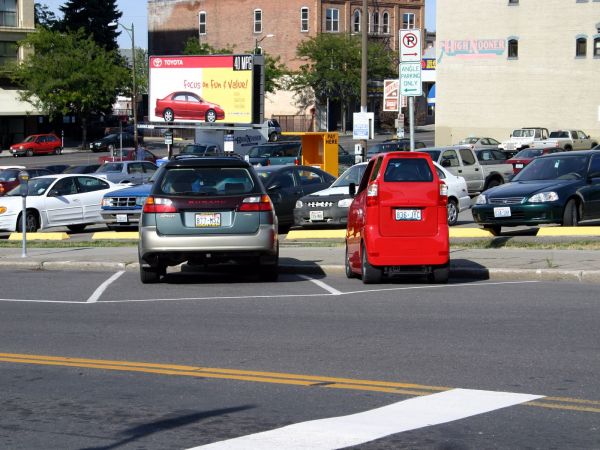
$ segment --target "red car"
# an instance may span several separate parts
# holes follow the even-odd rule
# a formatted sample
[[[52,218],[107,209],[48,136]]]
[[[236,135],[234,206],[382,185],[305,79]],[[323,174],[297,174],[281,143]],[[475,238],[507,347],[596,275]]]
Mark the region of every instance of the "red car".
[[[208,122],[214,122],[225,118],[224,110],[218,105],[213,103],[207,102],[196,94],[189,92],[174,92],[161,99],[156,100],[155,115],[162,117],[167,122],[172,122],[176,119],[201,120]]]
[[[350,194],[355,196],[349,209],[346,238],[346,254],[345,258],[346,276],[350,278],[361,275],[363,283],[378,283],[384,275],[426,275],[430,282],[447,283],[449,274],[449,233],[447,219],[447,185],[438,178],[437,172],[429,155],[422,152],[391,152],[375,155],[369,162],[357,190],[354,184],[350,184]]]
[[[114,155],[108,156],[102,156],[98,158],[98,163],[103,164],[106,162],[132,161],[136,160],[136,150],[131,148],[127,149],[122,149],[122,159],[121,157],[119,148],[114,150]],[[144,149],[144,160],[149,161],[156,164],[157,156],[151,152]]]
[[[522,150],[515,155],[511,158],[506,161],[507,163],[512,164],[513,168],[513,173],[516,174],[518,173],[535,158],[544,154],[546,154],[565,151],[564,149],[559,147],[547,147],[543,148],[529,148]]]
[[[51,171],[44,168],[26,168],[22,166],[0,166],[0,196],[6,195],[11,190],[19,185],[18,175],[20,171],[26,170],[30,178],[33,178],[39,176],[52,174]]]
[[[55,134],[37,134],[28,136],[25,140],[20,143],[15,144],[10,147],[10,152],[15,156],[31,156],[39,154],[52,154],[59,155],[62,151],[62,142]]]

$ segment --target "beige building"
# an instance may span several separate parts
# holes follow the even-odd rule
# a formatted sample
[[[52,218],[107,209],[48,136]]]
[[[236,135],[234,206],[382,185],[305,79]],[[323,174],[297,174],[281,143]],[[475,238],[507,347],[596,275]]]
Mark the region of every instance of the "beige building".
[[[37,130],[37,112],[31,104],[19,100],[17,90],[10,80],[10,72],[5,68],[7,64],[23,59],[25,49],[18,47],[17,42],[26,37],[27,34],[35,31],[34,22],[34,0],[1,0],[0,5],[0,149],[5,149],[12,143],[20,141],[27,135]]]
[[[502,141],[507,139],[512,129],[528,126],[546,127],[550,130],[564,128],[580,129],[596,137],[600,137],[600,0],[442,0],[437,2],[437,69],[436,100],[436,145],[452,144],[469,135],[490,136]]]

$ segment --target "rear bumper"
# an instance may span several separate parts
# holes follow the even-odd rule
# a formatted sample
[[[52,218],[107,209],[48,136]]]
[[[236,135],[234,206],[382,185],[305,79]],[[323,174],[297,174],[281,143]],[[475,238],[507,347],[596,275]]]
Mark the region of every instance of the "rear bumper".
[[[432,236],[388,237],[383,237],[375,231],[367,232],[364,238],[366,243],[368,262],[374,266],[410,266],[433,265],[446,265],[449,261],[449,241],[448,226],[439,228],[438,234]]]

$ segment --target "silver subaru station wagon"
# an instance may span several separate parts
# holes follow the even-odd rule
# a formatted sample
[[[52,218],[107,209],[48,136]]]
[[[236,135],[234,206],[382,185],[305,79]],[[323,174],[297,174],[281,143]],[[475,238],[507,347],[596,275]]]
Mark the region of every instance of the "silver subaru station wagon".
[[[191,265],[230,263],[247,264],[255,267],[261,280],[274,282],[278,276],[278,225],[272,202],[251,165],[239,157],[199,157],[175,158],[163,166],[144,205],[140,223],[139,256],[141,283],[157,283],[166,273],[166,268],[186,262]]]

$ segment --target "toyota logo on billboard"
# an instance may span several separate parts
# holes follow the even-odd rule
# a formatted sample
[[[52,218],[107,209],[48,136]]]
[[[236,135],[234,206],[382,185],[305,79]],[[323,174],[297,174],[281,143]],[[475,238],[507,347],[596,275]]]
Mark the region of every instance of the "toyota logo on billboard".
[[[153,66],[158,68],[162,66],[162,59],[160,58],[154,58],[153,61]]]

